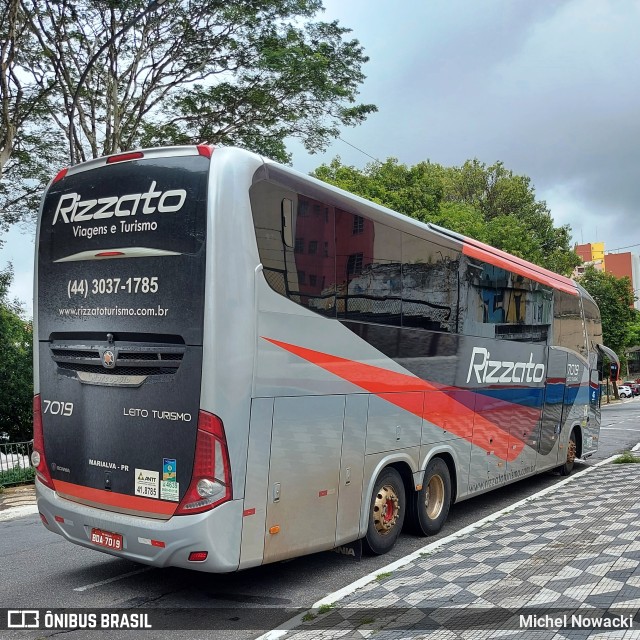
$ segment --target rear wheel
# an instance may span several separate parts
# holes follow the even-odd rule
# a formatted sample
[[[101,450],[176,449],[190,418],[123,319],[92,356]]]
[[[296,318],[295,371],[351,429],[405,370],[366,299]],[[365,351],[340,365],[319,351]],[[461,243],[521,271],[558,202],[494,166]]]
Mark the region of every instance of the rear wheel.
[[[558,468],[558,470],[562,476],[568,476],[573,469],[576,456],[577,448],[576,432],[574,428],[571,433],[569,439],[567,449],[567,457],[565,463]]]
[[[446,463],[440,458],[434,458],[429,463],[425,471],[422,488],[414,494],[410,507],[410,525],[413,532],[419,535],[434,535],[440,531],[448,516],[452,495],[450,474]]]
[[[406,506],[404,485],[401,476],[395,469],[389,467],[383,470],[376,481],[370,503],[369,521],[367,533],[364,541],[366,549],[374,555],[380,555],[388,552],[394,545],[401,531],[405,516]]]

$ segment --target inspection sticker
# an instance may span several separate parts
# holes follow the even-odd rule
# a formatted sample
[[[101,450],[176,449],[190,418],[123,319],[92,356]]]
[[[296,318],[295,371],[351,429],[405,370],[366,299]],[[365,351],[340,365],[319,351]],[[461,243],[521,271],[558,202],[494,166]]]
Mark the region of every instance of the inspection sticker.
[[[135,468],[135,495],[158,499],[159,472],[155,471],[140,469]]]
[[[171,459],[163,458],[163,472],[162,481],[175,482],[177,481],[176,472],[176,459]]]
[[[160,482],[160,497],[162,500],[177,501],[179,500],[179,483],[172,481],[166,481],[164,480]]]

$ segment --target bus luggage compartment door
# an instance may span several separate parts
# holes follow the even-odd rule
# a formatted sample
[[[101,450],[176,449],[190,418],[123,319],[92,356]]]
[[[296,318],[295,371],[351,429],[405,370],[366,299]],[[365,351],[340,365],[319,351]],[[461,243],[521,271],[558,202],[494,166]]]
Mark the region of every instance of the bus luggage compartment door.
[[[274,406],[266,522],[264,556],[265,563],[333,547],[335,543],[336,521],[345,402],[345,396],[276,397]]]

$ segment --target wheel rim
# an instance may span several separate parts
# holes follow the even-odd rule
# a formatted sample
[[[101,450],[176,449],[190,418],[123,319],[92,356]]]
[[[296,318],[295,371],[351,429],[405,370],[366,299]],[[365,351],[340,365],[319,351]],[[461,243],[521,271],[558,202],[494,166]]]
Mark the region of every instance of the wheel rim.
[[[576,455],[576,442],[572,439],[569,440],[567,455],[567,462],[570,466],[574,463]]]
[[[389,485],[383,485],[380,489],[376,496],[373,509],[374,523],[377,532],[383,535],[388,534],[395,526],[399,516],[400,506],[397,494],[393,486]]]
[[[445,492],[445,487],[442,479],[438,474],[431,477],[426,488],[425,497],[425,507],[428,518],[435,521],[440,515],[444,506]]]

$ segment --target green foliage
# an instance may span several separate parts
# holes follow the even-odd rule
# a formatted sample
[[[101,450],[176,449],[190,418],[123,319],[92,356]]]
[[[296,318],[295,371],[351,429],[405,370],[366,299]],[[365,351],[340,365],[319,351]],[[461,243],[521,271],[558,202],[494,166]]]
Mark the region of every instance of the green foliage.
[[[528,177],[515,175],[498,162],[490,167],[476,160],[467,161],[460,167],[447,167],[427,161],[408,167],[392,157],[383,163],[371,163],[363,170],[343,165],[338,157],[330,163],[320,166],[311,174],[318,178],[424,222],[431,222],[484,242],[554,271],[568,275],[580,261],[570,245],[570,230],[568,226],[555,227],[545,202],[536,200],[535,191]]]
[[[319,614],[323,614],[328,612],[335,608],[335,603],[327,603],[329,604],[324,604],[320,606],[318,610]]]
[[[594,299],[600,309],[603,332],[603,342],[619,355],[622,355],[627,347],[632,345],[633,336],[632,327],[636,327],[638,323],[638,314],[632,307],[634,297],[631,283],[628,277],[617,278],[611,274],[596,270],[593,266],[588,266],[578,281],[589,293]]]
[[[168,0],[159,8],[145,0],[68,0],[62,4],[45,0],[21,0],[24,10],[22,30],[29,35],[23,46],[24,71],[31,74],[39,91],[45,91],[48,120],[69,140],[69,117],[73,109],[74,155],[81,160],[139,146],[196,143],[242,146],[287,162],[286,138],[299,138],[310,151],[322,150],[341,127],[360,124],[377,107],[356,102],[359,87],[365,78],[361,67],[368,61],[358,40],[349,38],[350,30],[337,23],[314,20],[323,9],[321,0],[270,0],[262,3],[243,0]]]
[[[33,482],[35,477],[35,469],[32,467],[25,467],[15,466],[14,468],[0,473],[0,489],[2,489],[6,486],[26,483]]]
[[[619,464],[640,463],[640,457],[635,455],[632,451],[625,451],[612,462],[615,464]]]
[[[33,376],[32,357],[32,323],[24,318],[24,311],[19,303],[10,301],[7,294],[13,275],[11,265],[4,271],[0,271],[0,378],[2,382],[0,389],[0,432],[7,432],[13,442],[31,439],[32,425]]]

